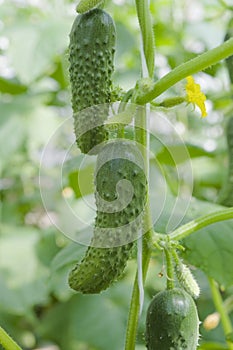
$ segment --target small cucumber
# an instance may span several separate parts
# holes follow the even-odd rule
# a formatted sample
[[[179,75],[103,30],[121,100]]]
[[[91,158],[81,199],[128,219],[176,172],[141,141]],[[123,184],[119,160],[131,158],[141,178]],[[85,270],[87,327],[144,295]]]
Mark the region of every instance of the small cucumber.
[[[115,41],[116,35],[115,26],[111,16],[101,9],[96,8],[83,14],[78,15],[75,20],[70,34],[69,57],[70,65],[69,69],[71,86],[73,115],[75,132],[77,143],[83,153],[88,153],[93,149],[92,154],[98,153],[98,148],[93,148],[108,139],[108,134],[103,124],[108,115],[108,104],[111,100],[111,94],[114,52],[115,52]]]
[[[96,189],[96,198],[97,212],[93,237],[84,257],[81,262],[76,265],[69,275],[69,284],[72,289],[84,293],[98,293],[107,288],[122,275],[127,262],[130,257],[133,245],[133,241],[141,235],[143,210],[146,204],[147,196],[147,180],[144,171],[144,165],[141,154],[136,145],[126,141],[110,142],[104,146],[98,155],[95,179]]]
[[[175,272],[178,280],[180,284],[185,290],[187,292],[194,298],[197,299],[200,294],[200,289],[198,284],[191,272],[189,268],[184,264],[180,262],[177,264],[175,264]]]
[[[146,345],[148,350],[196,350],[198,344],[199,332],[199,320],[196,306],[191,296],[183,290],[175,287],[174,289],[166,290],[159,293],[154,297],[150,304],[147,312],[146,327]]]

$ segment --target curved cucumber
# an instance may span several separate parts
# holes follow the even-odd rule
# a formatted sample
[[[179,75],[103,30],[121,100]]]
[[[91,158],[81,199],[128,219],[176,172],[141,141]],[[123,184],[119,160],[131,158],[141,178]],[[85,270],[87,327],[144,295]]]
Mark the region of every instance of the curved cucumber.
[[[174,289],[162,291],[156,295],[150,304],[147,312],[146,327],[146,345],[149,350],[196,350],[198,344],[199,332],[199,320],[195,303],[189,294],[183,290],[175,287]]]
[[[69,55],[70,67],[69,69],[70,75],[72,98],[72,105],[74,116],[74,125],[77,143],[83,153],[87,153],[102,142],[107,139],[108,134],[103,124],[108,115],[108,104],[111,99],[111,92],[114,54],[115,50],[115,39],[116,35],[115,26],[113,21],[109,14],[102,10],[96,8],[83,14],[78,15],[75,20],[70,35]],[[98,153],[98,147],[91,152]]]
[[[81,262],[76,265],[69,275],[69,285],[75,290],[84,293],[99,293],[108,287],[121,276],[132,251],[133,241],[141,235],[143,211],[146,203],[147,195],[147,181],[144,172],[144,166],[141,154],[136,145],[126,141],[110,142],[101,150],[98,156],[97,163],[95,180],[96,188],[96,194],[97,215],[95,221],[95,227],[91,245],[87,250],[85,255]]]

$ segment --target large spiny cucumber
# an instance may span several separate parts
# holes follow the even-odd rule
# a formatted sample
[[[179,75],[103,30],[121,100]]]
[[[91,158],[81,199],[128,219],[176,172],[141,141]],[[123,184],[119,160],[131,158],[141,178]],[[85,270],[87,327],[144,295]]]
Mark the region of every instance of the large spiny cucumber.
[[[74,125],[77,143],[83,153],[87,153],[92,150],[92,153],[98,153],[98,148],[92,149],[108,138],[108,134],[103,124],[108,115],[108,104],[111,99],[111,92],[114,54],[115,50],[115,39],[116,35],[114,22],[110,16],[103,10],[96,8],[83,14],[78,15],[75,20],[70,35],[69,55],[70,67],[69,69],[70,75],[72,98],[72,105],[74,116]]]
[[[95,180],[96,188],[96,197],[97,213],[94,232],[91,244],[81,262],[76,265],[69,275],[69,285],[75,290],[84,293],[98,293],[107,288],[116,280],[120,277],[130,256],[133,245],[133,241],[141,235],[143,210],[146,203],[147,193],[147,181],[144,172],[144,166],[141,154],[136,145],[126,141],[114,142],[108,143],[100,152],[98,156],[97,163]]]

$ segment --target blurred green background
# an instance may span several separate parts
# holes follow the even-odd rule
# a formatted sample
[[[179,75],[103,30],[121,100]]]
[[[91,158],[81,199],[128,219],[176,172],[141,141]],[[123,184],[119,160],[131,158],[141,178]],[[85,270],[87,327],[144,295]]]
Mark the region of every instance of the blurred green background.
[[[85,296],[73,293],[68,287],[67,276],[69,270],[84,254],[85,246],[75,244],[54,225],[58,215],[61,223],[65,226],[68,219],[64,214],[63,199],[80,204],[81,194],[76,181],[78,172],[76,163],[65,169],[62,185],[57,180],[56,157],[65,150],[65,141],[60,137],[46,170],[53,184],[48,213],[43,205],[39,182],[40,162],[43,150],[50,137],[65,119],[72,116],[68,75],[67,49],[69,41],[69,34],[75,15],[76,2],[65,0],[0,0],[0,180],[1,212],[0,237],[0,323],[20,344],[24,349],[73,350],[122,350],[124,346],[125,331],[132,287],[137,261],[132,258],[122,279],[108,290],[97,296]],[[193,199],[184,221],[214,209],[216,200],[227,175],[227,149],[224,131],[226,121],[233,115],[232,91],[225,63],[221,63],[197,75],[196,79],[207,96],[208,117],[204,119],[190,106],[177,107],[172,111],[173,122],[184,140],[192,158],[194,185]],[[151,0],[151,7],[156,45],[155,80],[179,64],[223,42],[228,22],[232,16],[232,11],[226,7],[232,2],[212,0]],[[114,17],[117,29],[117,46],[114,81],[126,90],[133,87],[140,76],[140,37],[134,2],[130,0],[107,1],[106,10]],[[232,261],[225,254],[222,240],[219,244],[223,255],[208,262],[205,267],[194,271],[202,290],[198,305],[201,322],[214,309],[205,273],[212,275],[225,287],[223,297],[231,295],[233,280],[231,269],[217,268],[221,265],[232,266]],[[165,286],[165,278],[157,277],[163,266],[163,257],[159,254],[153,254],[145,291],[145,303],[140,321],[137,350],[144,350],[144,328],[146,309],[151,297]],[[226,349],[221,325],[212,331],[207,331],[201,325],[201,349]],[[165,149],[156,150],[156,143],[151,142],[152,151],[158,154],[159,161],[167,172],[170,196],[174,195],[175,182],[174,177],[175,167]],[[184,95],[184,82],[181,82],[164,94],[161,99],[169,96]],[[165,211],[156,225],[157,230],[165,233],[168,215]],[[193,256],[190,252],[185,258],[196,267],[201,267],[202,255]],[[231,233],[233,224],[222,226],[215,225],[210,233],[218,234],[224,228]],[[82,170],[85,175],[90,174],[92,167],[88,164]],[[91,193],[89,181],[83,189],[86,195]],[[189,247],[192,252],[198,248],[194,239]],[[160,191],[155,179],[154,191]],[[216,346],[203,344],[215,342]],[[70,137],[64,130],[65,138]]]

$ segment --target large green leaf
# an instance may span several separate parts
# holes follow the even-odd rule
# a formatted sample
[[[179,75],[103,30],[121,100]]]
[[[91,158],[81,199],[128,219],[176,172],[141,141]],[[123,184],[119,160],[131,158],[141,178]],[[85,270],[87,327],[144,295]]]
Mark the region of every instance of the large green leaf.
[[[71,243],[60,251],[54,258],[51,263],[51,276],[49,282],[50,291],[60,299],[65,300],[71,296],[71,290],[68,285],[68,274],[70,270],[74,267],[76,263],[80,261],[85,253],[87,247],[76,243]]]
[[[182,256],[191,264],[199,268],[209,276],[212,277],[223,286],[228,287],[233,284],[233,275],[232,271],[233,261],[233,220],[229,220],[215,223],[192,234],[182,241],[182,243],[186,249]],[[200,216],[213,212],[224,209],[222,206],[215,204],[198,200],[193,198],[186,214],[185,213],[182,222],[183,224]],[[155,229],[160,232],[166,232],[166,226],[171,214],[171,209],[168,204],[163,211],[159,221],[155,224]],[[175,215],[180,215],[179,209]]]
[[[51,310],[47,314],[42,320],[40,332],[43,336],[54,341],[59,344],[61,350],[82,350],[86,344],[86,348],[96,350],[109,350],[109,348],[116,350],[123,349],[125,328],[126,324],[125,313],[125,309],[119,306],[119,304],[109,297],[108,293],[103,293],[100,295],[84,296],[80,294],[76,294],[67,302],[56,306]]]
[[[27,309],[36,304],[40,303],[44,303],[48,301],[48,290],[47,286],[48,270],[38,261],[35,250],[36,245],[39,237],[39,233],[37,230],[23,227],[3,226],[1,228],[2,233],[0,237],[0,264],[1,268],[0,275],[1,282],[0,287],[0,309],[13,312],[17,314],[21,314],[25,313]]]
[[[187,260],[192,264],[198,267],[205,272],[208,276],[212,277],[222,285],[228,287],[233,284],[233,275],[232,271],[233,261],[233,220],[229,220],[222,222],[213,224],[194,233],[184,240],[184,244],[186,248],[184,255]]]
[[[10,28],[6,32],[10,38],[10,44],[8,54],[16,74],[22,82],[28,85],[43,74],[50,71],[53,66],[54,58],[64,52],[64,51],[68,45],[68,36],[71,25],[70,21],[64,18],[58,21],[54,18],[41,18],[41,21],[33,23],[31,22],[18,22],[14,27]]]

